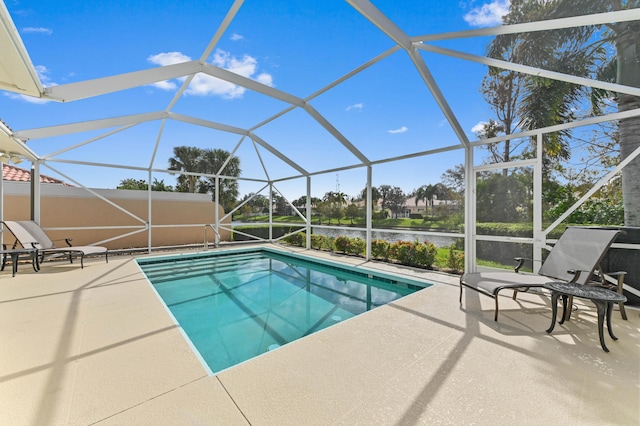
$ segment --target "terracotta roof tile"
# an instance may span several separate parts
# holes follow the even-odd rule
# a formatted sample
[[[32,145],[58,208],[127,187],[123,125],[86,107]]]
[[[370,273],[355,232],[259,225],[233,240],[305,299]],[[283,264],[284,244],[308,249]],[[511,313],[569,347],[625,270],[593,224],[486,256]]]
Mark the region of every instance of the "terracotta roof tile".
[[[9,181],[30,182],[31,178],[30,170],[24,169],[5,163],[3,166],[3,178],[5,181]],[[65,183],[64,181],[57,179],[44,175],[40,175],[40,183],[46,183],[61,184],[67,186],[72,186]]]

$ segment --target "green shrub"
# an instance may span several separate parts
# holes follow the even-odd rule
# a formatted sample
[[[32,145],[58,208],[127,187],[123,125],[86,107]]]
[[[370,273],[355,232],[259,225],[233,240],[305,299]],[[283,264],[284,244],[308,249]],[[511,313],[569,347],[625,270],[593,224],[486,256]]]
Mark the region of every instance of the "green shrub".
[[[286,236],[283,240],[287,243],[295,246],[304,247],[306,244],[306,233],[303,232],[299,232],[301,233],[291,234]]]
[[[389,251],[389,258],[398,262],[398,263],[410,265],[411,263],[411,259],[415,256],[415,252],[414,247],[412,243],[408,241],[398,241],[390,244]]]
[[[371,245],[371,254],[373,258],[378,259],[388,260],[389,256],[389,250],[390,244],[386,240],[382,240],[376,239],[378,240],[372,240]]]
[[[324,242],[324,246],[327,250],[331,252],[335,251],[335,238],[333,237],[325,237]]]
[[[350,239],[346,252],[349,254],[356,255],[360,255],[365,253],[366,247],[366,240],[363,239],[358,237],[355,237]]]
[[[359,255],[364,254],[366,247],[366,241],[363,239],[358,237],[352,238],[344,236],[337,236],[333,242],[333,245],[337,251],[340,251],[346,254]]]
[[[342,252],[346,254],[349,243],[350,238],[345,236],[339,236],[334,239],[334,244],[336,251]]]
[[[437,253],[437,249],[436,245],[430,242],[426,241],[420,243],[416,241],[415,244],[415,249],[416,253],[415,260],[415,265],[418,266],[430,269],[433,267]]]
[[[326,237],[322,235],[312,234],[311,237],[311,248],[314,249],[318,250],[322,250],[324,245],[325,245],[325,241]]]
[[[434,262],[437,254],[437,248],[434,244],[427,241],[421,243],[416,240],[412,242],[406,241],[399,241],[391,244],[389,250],[389,258],[394,260],[401,264],[411,266],[416,266],[426,268],[432,268]]]
[[[458,273],[464,270],[464,253],[456,250],[456,244],[451,244],[449,248],[448,257],[447,255],[446,265],[448,269],[455,273]]]

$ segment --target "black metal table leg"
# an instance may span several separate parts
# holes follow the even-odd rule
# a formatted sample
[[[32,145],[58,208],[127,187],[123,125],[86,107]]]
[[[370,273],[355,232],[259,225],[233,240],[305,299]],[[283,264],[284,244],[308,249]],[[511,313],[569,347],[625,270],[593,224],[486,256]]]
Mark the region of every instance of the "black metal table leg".
[[[562,294],[562,302],[563,308],[561,321],[560,319],[559,324],[563,324],[567,318],[568,314],[567,313],[567,305],[568,297],[566,294]],[[570,312],[569,310],[569,314],[570,316]],[[571,307],[568,308],[571,309]]]
[[[550,334],[554,329],[557,316],[557,300],[559,295],[560,294],[552,290],[551,294],[552,316],[551,324],[549,328],[545,331]]]
[[[32,265],[35,272],[39,272],[40,268],[39,262],[38,259],[38,254],[37,250],[34,250],[32,253],[31,259],[32,261]]]
[[[14,278],[17,272],[18,263],[18,259],[19,253],[15,252],[14,252],[10,254],[12,262],[12,275]]]
[[[609,352],[608,348],[607,348],[604,340],[603,325],[607,308],[607,303],[602,301],[597,300],[593,300],[597,308],[598,325],[598,329],[599,337],[602,348],[605,352]]]
[[[610,337],[614,340],[618,340],[618,338],[613,334],[611,322],[612,316],[613,306],[613,302],[608,302],[607,304],[606,319],[607,323],[607,327]]]

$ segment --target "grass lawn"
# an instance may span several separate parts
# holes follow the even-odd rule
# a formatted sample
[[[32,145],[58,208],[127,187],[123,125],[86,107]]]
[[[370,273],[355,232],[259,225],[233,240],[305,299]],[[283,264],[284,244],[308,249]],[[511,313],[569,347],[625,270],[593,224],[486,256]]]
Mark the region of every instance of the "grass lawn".
[[[372,220],[372,224],[376,227],[389,228],[415,228],[452,230],[459,231],[461,225],[455,223],[450,219],[418,219],[400,218],[396,219],[388,218],[386,219],[376,219]],[[321,222],[322,225],[339,225],[346,226],[351,225],[360,227],[364,227],[366,224],[365,220],[361,218],[351,220],[343,218],[339,223],[337,219],[327,220],[323,218]],[[304,224],[303,220],[298,216],[273,216],[273,223]],[[261,216],[252,216],[250,220],[246,220],[239,215],[233,219],[245,222],[268,222],[269,218],[266,214]],[[319,225],[318,220],[314,217],[311,224]]]

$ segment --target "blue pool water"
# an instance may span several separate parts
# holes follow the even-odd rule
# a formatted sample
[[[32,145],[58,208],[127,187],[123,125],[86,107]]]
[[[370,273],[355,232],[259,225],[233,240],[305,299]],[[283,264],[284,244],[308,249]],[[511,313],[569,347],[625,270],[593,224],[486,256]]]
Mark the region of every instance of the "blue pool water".
[[[394,300],[428,286],[417,281],[401,280],[392,276],[372,276],[370,272],[296,256],[285,255],[266,249],[247,250],[139,259],[138,264],[211,371],[215,373],[317,331]]]

